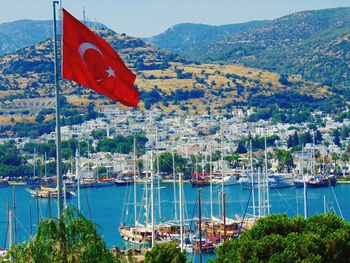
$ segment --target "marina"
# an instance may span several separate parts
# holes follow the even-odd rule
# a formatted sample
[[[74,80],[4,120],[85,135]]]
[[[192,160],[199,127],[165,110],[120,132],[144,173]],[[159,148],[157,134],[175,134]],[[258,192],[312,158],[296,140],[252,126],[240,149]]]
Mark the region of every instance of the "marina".
[[[114,184],[106,187],[94,187],[81,189],[81,211],[86,217],[91,219],[99,226],[99,230],[106,242],[108,247],[116,246],[122,249],[134,246],[128,242],[125,242],[119,232],[120,224],[131,225],[134,221],[132,205],[123,206],[127,196],[133,192],[133,185],[118,186]],[[37,221],[48,216],[49,210],[47,198],[33,198],[26,190],[27,186],[15,186],[16,202],[17,231],[16,235],[18,244],[28,239],[31,234],[36,232]],[[350,193],[350,186],[346,184],[340,184],[333,187],[312,188],[308,189],[309,216],[319,213],[332,212],[342,215],[346,221],[350,221],[350,209],[347,205],[347,197]],[[303,215],[303,188],[290,187],[281,189],[271,189],[270,196],[271,213],[285,213],[290,216]],[[241,185],[234,185],[224,186],[226,197],[226,211],[227,223],[231,223],[228,219],[236,219],[244,215],[249,197],[251,191],[242,189]],[[191,183],[183,183],[183,202],[185,225],[192,226],[196,224],[195,218],[198,218],[197,209],[197,192],[199,188],[192,187]],[[7,242],[7,199],[12,205],[13,185],[0,189],[0,234],[1,240],[0,247],[6,247]],[[162,183],[160,188],[162,221],[172,220],[174,216],[174,196],[172,183]],[[220,231],[221,199],[221,186],[213,186],[213,214],[216,219],[215,231]],[[202,218],[210,218],[210,187],[202,187],[201,191],[202,197]],[[144,188],[149,184],[136,184],[136,195],[141,198]],[[78,207],[78,200],[76,196],[67,200],[68,204]],[[51,199],[52,216],[55,216],[56,199]],[[154,211],[156,224],[160,223],[158,207]],[[232,225],[232,229],[227,229],[227,233],[234,235],[234,229]],[[156,193],[153,200],[158,205],[158,198]],[[246,214],[251,215],[251,206],[250,204]],[[139,220],[140,222],[145,218],[140,214]],[[335,201],[339,202],[339,209]]]

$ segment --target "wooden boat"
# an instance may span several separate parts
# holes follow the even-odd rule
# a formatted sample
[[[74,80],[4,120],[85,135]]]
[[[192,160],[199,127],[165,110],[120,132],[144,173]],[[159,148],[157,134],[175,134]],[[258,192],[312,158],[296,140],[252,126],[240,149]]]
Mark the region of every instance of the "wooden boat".
[[[165,223],[157,225],[156,229],[156,233],[159,239],[164,240],[169,240],[167,241],[174,240],[178,240],[180,237],[180,225],[178,224],[168,223]]]
[[[201,249],[200,246],[200,241],[198,240],[197,239],[193,247],[195,253],[199,253],[201,252],[203,254],[210,254],[215,252],[215,247],[213,243],[209,240],[202,240],[201,243]]]
[[[119,232],[122,238],[126,241],[132,243],[136,245],[150,245],[150,244],[152,240],[152,233],[151,229],[142,225],[138,225],[135,227],[129,227],[123,224],[119,227]]]
[[[86,188],[93,187],[93,184],[97,181],[94,179],[81,179],[79,183],[81,189],[82,188]]]
[[[57,198],[58,196],[58,190],[57,188],[43,187],[36,189],[30,189],[26,190],[34,197],[43,198]],[[73,194],[75,193],[68,191],[67,192],[64,188],[63,191],[66,191],[66,197],[69,198],[75,195]]]
[[[98,179],[100,180],[96,180],[92,185],[94,187],[104,187],[114,185],[114,181],[111,179]]]
[[[224,236],[224,232],[226,232],[226,239],[231,239],[238,235],[241,223],[237,220],[232,219],[226,217],[226,229],[225,229],[223,220],[215,217],[214,216],[211,220],[209,219],[202,219],[202,229],[207,235],[212,237],[219,238]],[[198,220],[197,223],[198,225]]]
[[[322,175],[312,178],[308,183],[308,187],[313,188],[326,187],[332,185],[332,186],[336,185],[337,181],[335,175]]]
[[[191,182],[192,186],[197,187],[206,186],[210,185],[210,177],[209,173],[207,173],[193,172]]]

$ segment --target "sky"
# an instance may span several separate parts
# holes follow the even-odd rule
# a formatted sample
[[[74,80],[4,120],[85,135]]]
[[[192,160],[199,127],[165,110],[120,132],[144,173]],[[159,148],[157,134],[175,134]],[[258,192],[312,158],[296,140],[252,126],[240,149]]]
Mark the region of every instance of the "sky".
[[[73,14],[77,18],[82,19],[84,6],[86,11],[86,16],[89,20],[101,22],[119,33],[125,33],[132,36],[142,37],[146,37],[158,34],[164,31],[175,24],[187,22],[218,25],[245,22],[253,20],[261,20],[277,18],[297,11],[319,9],[350,6],[350,0],[62,0],[63,7]],[[52,0],[0,0],[0,23],[23,19],[52,19]]]

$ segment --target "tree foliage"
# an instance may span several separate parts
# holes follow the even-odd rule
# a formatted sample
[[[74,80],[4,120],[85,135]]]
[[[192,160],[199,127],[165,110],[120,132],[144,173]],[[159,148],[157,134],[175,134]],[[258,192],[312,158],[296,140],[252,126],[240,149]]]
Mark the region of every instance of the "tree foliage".
[[[275,149],[274,150],[276,159],[278,160],[278,167],[277,167],[279,171],[287,170],[289,173],[295,166],[291,152],[283,149],[277,148]]]
[[[109,152],[116,153],[120,153],[127,154],[133,151],[133,144],[134,136],[127,136],[117,135],[116,137],[112,138],[106,138],[99,140],[97,147],[97,151]],[[136,140],[136,150],[137,154],[142,154],[145,150],[145,145],[148,140],[144,135],[137,135],[135,136]]]
[[[210,262],[335,262],[333,263],[349,262],[350,254],[350,224],[344,221],[339,217],[334,214],[327,214],[325,215],[315,215],[306,220],[299,216],[293,218],[289,218],[285,215],[273,215],[260,219],[256,225],[249,231],[243,234],[240,238],[225,242],[217,251],[217,258]]]
[[[87,219],[79,212],[70,206],[64,212],[61,220],[55,219],[46,219],[40,222],[37,234],[30,240],[14,247],[10,251],[10,255],[14,258],[14,262],[23,263],[59,263],[63,262],[68,263],[83,263],[88,262],[95,263],[120,262],[113,257],[107,248],[102,238],[98,234],[95,224],[91,221]]]
[[[15,145],[13,144],[3,144],[5,145],[0,145],[0,177],[16,177],[29,175],[29,168],[24,165],[24,161],[20,155]]]
[[[184,252],[182,253],[176,242],[168,242],[166,243],[160,244],[156,244],[152,249],[146,252],[144,262],[147,263],[185,263],[186,261],[186,257]]]
[[[168,174],[172,174],[173,170],[172,154],[168,152],[164,152],[159,155],[159,166],[160,172],[163,172]],[[174,156],[175,168],[176,172],[183,172],[186,166],[187,162],[187,160],[179,155],[175,153]]]

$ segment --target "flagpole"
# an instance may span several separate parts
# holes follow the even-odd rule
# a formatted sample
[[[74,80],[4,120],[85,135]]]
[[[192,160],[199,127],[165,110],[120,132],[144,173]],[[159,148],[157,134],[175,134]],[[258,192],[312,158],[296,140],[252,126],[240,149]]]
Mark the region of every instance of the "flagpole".
[[[56,16],[56,4],[59,4],[59,2],[55,0],[53,2],[53,26],[54,48],[54,79],[55,89],[56,111],[56,149],[57,177],[58,199],[58,219],[61,219],[62,215],[63,207],[62,192],[62,168],[61,163],[62,165],[61,146],[61,139],[60,116],[59,94],[58,79],[58,71],[57,48],[57,39]]]

